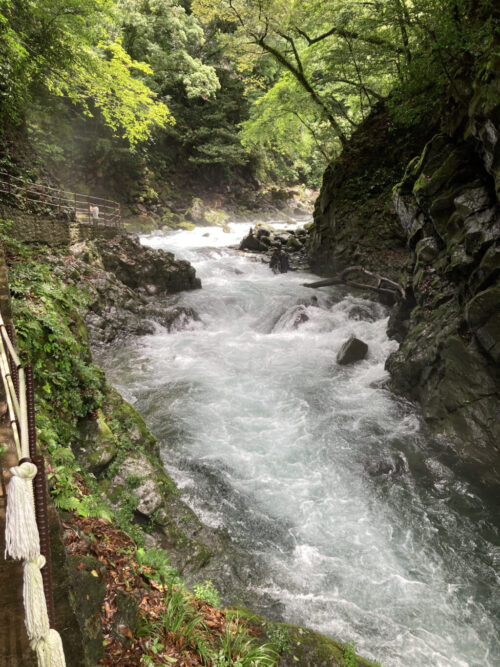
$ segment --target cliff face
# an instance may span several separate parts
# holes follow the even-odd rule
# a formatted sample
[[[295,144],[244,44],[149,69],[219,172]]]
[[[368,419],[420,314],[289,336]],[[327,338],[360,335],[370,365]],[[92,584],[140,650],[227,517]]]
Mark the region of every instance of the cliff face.
[[[419,141],[418,132],[413,131],[404,139],[394,142],[388,129],[372,138],[370,126],[363,128],[368,165],[376,165],[374,173],[387,177],[383,183],[376,182],[367,197],[366,180],[362,180],[357,203],[351,193],[355,181],[346,170],[347,157],[329,168],[317,206],[309,250],[314,267],[334,271],[338,263],[360,263],[387,275],[398,275],[407,290],[407,299],[394,308],[388,332],[400,341],[400,348],[387,361],[393,389],[421,403],[424,416],[434,431],[457,455],[457,464],[476,480],[490,484],[500,484],[500,79],[491,74],[488,81],[482,80],[471,94],[469,104],[452,108],[437,131],[428,139],[420,133],[420,144],[398,185],[389,187],[390,178]],[[498,72],[498,61],[489,71]]]
[[[410,253],[405,279],[413,308],[409,314],[403,314],[402,341],[400,348],[387,362],[394,388],[420,401],[424,415],[435,431],[443,434],[473,474],[486,482],[497,483],[500,479],[500,104],[500,78],[494,78],[486,85],[478,87],[467,110],[453,115],[444,130],[429,141],[420,155],[409,164],[403,180],[395,189],[395,205],[408,242]]]
[[[330,275],[350,264],[361,264],[370,269],[378,270],[396,279],[408,258],[405,234],[391,200],[393,187],[402,177],[409,160],[417,153],[430,135],[428,129],[420,127],[409,129],[395,126],[383,105],[378,105],[374,111],[352,136],[348,149],[328,167],[324,175],[323,184],[314,210],[314,224],[310,232],[308,251],[311,266],[317,273]]]

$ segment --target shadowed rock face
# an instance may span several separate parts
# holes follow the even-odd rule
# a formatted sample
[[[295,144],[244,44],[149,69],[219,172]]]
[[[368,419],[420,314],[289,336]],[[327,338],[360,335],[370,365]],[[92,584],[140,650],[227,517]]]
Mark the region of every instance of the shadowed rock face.
[[[409,161],[422,147],[423,142],[431,137],[432,127],[419,127],[411,129],[395,126],[386,108],[382,104],[376,106],[373,112],[352,136],[348,150],[343,152],[338,160],[329,165],[324,175],[322,188],[315,207],[314,222],[310,231],[307,247],[310,264],[314,271],[323,275],[332,275],[348,265],[361,265],[396,280],[408,257],[406,238],[392,201],[392,189],[401,178]]]
[[[454,106],[440,129],[420,132],[393,129],[383,109],[378,109],[353,136],[353,148],[328,168],[315,212],[315,221],[307,248],[315,270],[332,273],[347,264],[360,264],[397,279],[405,286],[408,298],[393,309],[388,332],[402,344],[387,362],[394,390],[420,402],[426,420],[445,445],[456,451],[465,471],[478,482],[500,485],[500,103],[500,76],[476,85],[468,106]],[[406,170],[398,186],[396,173],[405,164]]]
[[[479,481],[500,485],[500,209],[498,196],[500,191],[500,104],[492,108],[481,102],[481,95],[489,99],[484,90],[480,90],[463,119],[461,133],[438,133],[425,147],[422,153],[409,164],[404,178],[395,191],[395,204],[408,240],[410,255],[406,273],[406,285],[412,307],[406,315],[400,349],[390,357],[387,363],[394,389],[420,401],[426,420],[459,455],[469,473]],[[498,90],[500,79],[488,84]]]

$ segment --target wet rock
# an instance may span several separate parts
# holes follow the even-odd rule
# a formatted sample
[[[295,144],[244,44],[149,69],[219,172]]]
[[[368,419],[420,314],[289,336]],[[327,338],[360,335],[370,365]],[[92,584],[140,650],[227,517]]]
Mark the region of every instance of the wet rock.
[[[137,511],[146,517],[150,517],[163,506],[163,496],[160,487],[156,478],[156,472],[149,460],[143,453],[136,456],[127,458],[121,463],[119,472],[113,480],[112,487],[121,487],[124,489],[130,488],[137,500]]]
[[[495,362],[500,362],[500,286],[496,286],[479,293],[467,304],[465,314],[468,322],[484,350],[490,355]]]
[[[436,239],[432,237],[425,237],[419,241],[416,245],[415,251],[417,258],[417,262],[427,264],[431,262],[436,258],[439,253],[439,248]]]
[[[263,251],[267,249],[267,245],[261,242],[257,236],[255,236],[252,228],[250,228],[249,232],[246,237],[244,237],[240,243],[239,249],[242,250],[259,251]]]
[[[201,199],[197,198],[193,198],[191,206],[186,212],[185,215],[186,219],[190,221],[196,225],[201,225],[201,226],[209,224],[208,220],[206,218],[206,210],[204,205]]]
[[[468,189],[454,199],[455,210],[464,218],[488,208],[491,203],[489,194],[484,186]]]
[[[285,248],[286,246],[287,251],[294,252],[302,249],[303,248],[303,244],[299,239],[292,235],[288,238]]]
[[[277,233],[277,230],[271,225],[267,223],[263,222],[258,222],[254,227],[254,233],[259,239],[266,236],[268,237],[273,235]]]
[[[346,341],[342,346],[339,352],[338,352],[336,360],[338,365],[348,365],[364,359],[368,351],[368,345],[359,339],[353,336]]]
[[[106,422],[102,411],[98,410],[95,415],[82,420],[79,429],[82,436],[81,442],[74,445],[75,454],[82,464],[94,473],[98,473],[105,469],[116,457],[118,449],[116,439],[110,429]]]
[[[201,288],[201,282],[196,276],[194,268],[187,262],[183,260],[176,260],[173,254],[162,250],[154,250],[141,245],[136,239],[128,236],[121,236],[110,240],[96,240],[95,244],[106,271],[111,272],[125,285],[133,289],[146,288],[150,291],[154,289],[156,294],[171,294],[181,291]]]

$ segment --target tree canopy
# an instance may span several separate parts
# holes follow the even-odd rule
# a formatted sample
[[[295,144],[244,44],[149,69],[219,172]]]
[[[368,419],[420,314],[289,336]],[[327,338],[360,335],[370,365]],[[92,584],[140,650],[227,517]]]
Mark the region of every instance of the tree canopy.
[[[317,182],[326,164],[345,147],[352,132],[381,100],[387,101],[397,122],[412,124],[433,113],[446,93],[459,100],[468,96],[467,85],[497,47],[498,11],[492,0],[161,0],[0,0],[0,118],[4,123],[27,118],[31,109],[59,98],[71,101],[80,112],[107,126],[118,137],[126,140],[132,149],[154,139],[148,148],[156,161],[168,165],[188,164],[214,167],[219,175],[251,166],[261,179]]]

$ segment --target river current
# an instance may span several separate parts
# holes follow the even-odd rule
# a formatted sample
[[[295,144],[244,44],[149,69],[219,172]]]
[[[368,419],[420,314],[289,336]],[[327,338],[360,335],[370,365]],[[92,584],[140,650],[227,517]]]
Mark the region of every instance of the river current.
[[[244,237],[249,225],[231,224],[229,234],[216,227],[145,236],[142,243],[171,251],[194,264],[204,289],[178,295],[176,304],[193,309],[199,317],[168,333],[164,329],[99,354],[111,380],[138,409],[160,441],[165,466],[182,491],[183,498],[207,524],[224,529],[246,558],[249,576],[238,596],[245,600],[245,584],[256,597],[278,602],[285,621],[309,626],[342,641],[354,641],[358,652],[387,666],[430,667],[496,667],[500,664],[499,525],[492,506],[448,467],[420,421],[417,409],[384,389],[384,362],[396,345],[386,334],[388,312],[384,307],[334,287],[311,290],[301,285],[316,278],[300,271],[275,276],[260,259],[246,256],[229,247]],[[334,359],[341,345],[353,333],[370,345],[366,360],[351,366],[337,366]]]

